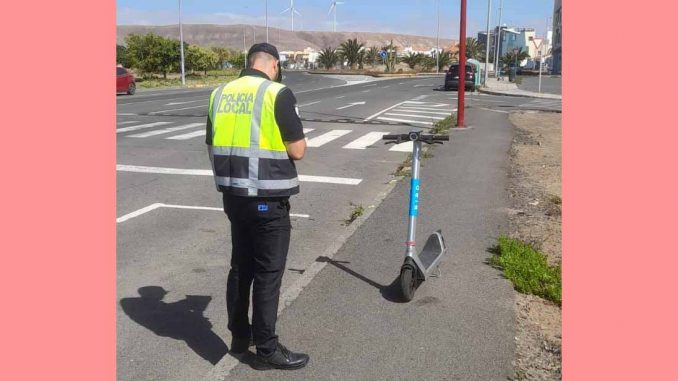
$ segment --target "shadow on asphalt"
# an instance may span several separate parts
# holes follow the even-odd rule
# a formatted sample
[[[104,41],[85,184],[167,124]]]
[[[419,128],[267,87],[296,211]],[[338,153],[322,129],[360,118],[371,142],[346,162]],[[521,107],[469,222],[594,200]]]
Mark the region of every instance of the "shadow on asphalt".
[[[403,300],[400,289],[399,275],[388,285],[382,285],[368,278],[345,266],[344,264],[350,264],[350,262],[344,261],[337,261],[324,256],[321,256],[316,259],[317,262],[323,262],[328,263],[356,278],[378,289],[385,300],[396,303],[407,303]]]
[[[159,286],[146,286],[138,289],[139,297],[124,298],[119,301],[123,310],[132,320],[161,337],[168,337],[186,342],[189,347],[200,356],[214,365],[228,352],[228,347],[219,336],[212,331],[212,323],[202,314],[211,301],[212,296],[188,295],[182,300],[175,302],[167,303],[162,300],[168,292]]]

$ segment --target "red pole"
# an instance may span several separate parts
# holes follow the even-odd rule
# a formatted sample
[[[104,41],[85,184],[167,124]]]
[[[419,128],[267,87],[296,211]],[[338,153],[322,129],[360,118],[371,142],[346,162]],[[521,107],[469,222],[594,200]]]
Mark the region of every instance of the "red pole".
[[[464,127],[464,109],[465,79],[466,75],[465,71],[466,57],[466,0],[461,0],[460,23],[459,65],[458,99],[457,127]]]

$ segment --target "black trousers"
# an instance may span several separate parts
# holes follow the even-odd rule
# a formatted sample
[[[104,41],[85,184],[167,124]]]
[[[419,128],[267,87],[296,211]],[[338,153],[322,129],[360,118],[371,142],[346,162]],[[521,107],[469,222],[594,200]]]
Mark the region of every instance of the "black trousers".
[[[231,269],[228,276],[227,289],[228,327],[234,337],[245,338],[253,337],[258,353],[265,355],[272,354],[277,345],[278,339],[275,330],[281,283],[284,272],[290,240],[291,225],[289,215],[289,202],[287,198],[259,198],[232,196],[224,193],[223,199],[225,212],[231,223],[232,246]],[[251,326],[248,317],[250,290],[253,283],[253,291],[252,300],[253,314]]]

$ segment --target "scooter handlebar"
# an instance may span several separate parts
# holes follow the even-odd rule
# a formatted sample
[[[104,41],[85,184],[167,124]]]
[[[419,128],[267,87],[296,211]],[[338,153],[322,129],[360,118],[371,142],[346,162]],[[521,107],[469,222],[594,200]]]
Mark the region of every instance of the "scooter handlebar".
[[[449,141],[449,135],[423,134],[417,131],[405,134],[391,134],[383,135],[382,139],[386,140],[386,144],[399,144],[403,142],[412,141],[416,141],[418,140],[423,142],[429,144],[437,143],[442,144],[443,141]]]

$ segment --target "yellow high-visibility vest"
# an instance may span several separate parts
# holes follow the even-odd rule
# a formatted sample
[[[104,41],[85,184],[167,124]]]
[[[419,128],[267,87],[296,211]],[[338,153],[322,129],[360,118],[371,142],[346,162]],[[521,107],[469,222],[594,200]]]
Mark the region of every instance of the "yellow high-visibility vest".
[[[212,125],[212,143],[213,167],[216,182],[220,190],[238,196],[263,197],[284,197],[299,193],[299,184],[296,169],[293,160],[289,158],[275,116],[275,101],[284,85],[257,76],[244,76],[236,80],[215,89],[210,96],[209,115]]]

